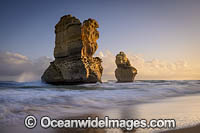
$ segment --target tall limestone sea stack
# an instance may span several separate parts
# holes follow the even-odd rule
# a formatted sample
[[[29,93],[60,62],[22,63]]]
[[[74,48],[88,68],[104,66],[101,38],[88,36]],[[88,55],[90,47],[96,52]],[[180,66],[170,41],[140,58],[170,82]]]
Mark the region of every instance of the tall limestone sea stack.
[[[55,28],[55,32],[56,36],[55,41],[54,55],[55,59],[50,65],[44,73],[41,78],[44,82],[52,84],[69,84],[90,83],[101,82],[101,78],[103,70],[103,68],[101,65],[102,60],[98,57],[92,57],[96,51],[98,47],[97,42],[96,42],[99,37],[99,33],[96,28],[100,27],[99,26],[96,20],[92,19],[85,20],[82,24],[79,19],[70,15],[66,15],[61,17],[60,21],[56,24]]]
[[[115,77],[117,78],[118,82],[133,82],[135,77],[137,73],[137,72],[136,68],[132,67],[129,60],[126,56],[124,52],[120,52],[120,53],[116,55],[116,59],[115,62],[117,66],[117,69],[115,71]]]

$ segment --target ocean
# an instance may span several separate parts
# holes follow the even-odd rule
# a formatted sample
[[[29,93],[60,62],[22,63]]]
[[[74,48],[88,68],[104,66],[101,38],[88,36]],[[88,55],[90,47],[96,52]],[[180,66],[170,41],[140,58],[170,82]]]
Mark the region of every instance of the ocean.
[[[108,115],[112,117],[124,117],[128,118],[130,117],[137,118],[137,112],[141,111],[137,109],[135,113],[131,112],[130,107],[137,107],[138,105],[142,105],[154,103],[167,99],[171,99],[179,97],[185,97],[200,94],[200,80],[183,80],[179,81],[167,80],[138,80],[132,83],[116,83],[115,81],[111,81],[100,83],[93,84],[71,85],[58,85],[60,86],[46,84],[39,81],[37,82],[0,82],[0,126],[16,125],[22,123],[23,123],[25,116],[29,115],[33,115],[37,117],[46,116],[50,116],[54,118],[58,118],[80,116],[86,114],[99,114]],[[195,121],[199,122],[200,118]],[[116,112],[112,110],[117,110]],[[120,113],[124,115],[119,115]]]

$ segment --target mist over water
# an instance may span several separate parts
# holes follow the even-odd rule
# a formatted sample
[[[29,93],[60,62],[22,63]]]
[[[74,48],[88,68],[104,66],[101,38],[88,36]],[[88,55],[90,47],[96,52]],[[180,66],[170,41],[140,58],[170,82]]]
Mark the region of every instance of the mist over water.
[[[12,82],[0,82],[0,124],[11,123],[11,124],[17,121],[21,121],[27,115],[33,114],[37,116],[50,115],[56,117],[66,116],[67,117],[79,115],[92,112],[99,112],[111,109],[124,109],[130,106],[157,101],[173,97],[184,96],[195,94],[200,94],[200,80],[186,81],[179,81],[157,80],[153,80],[151,81],[136,81],[132,83],[115,83],[115,81],[111,81],[102,83],[77,85],[63,85],[57,86],[46,84],[39,82],[28,82],[24,83]]]

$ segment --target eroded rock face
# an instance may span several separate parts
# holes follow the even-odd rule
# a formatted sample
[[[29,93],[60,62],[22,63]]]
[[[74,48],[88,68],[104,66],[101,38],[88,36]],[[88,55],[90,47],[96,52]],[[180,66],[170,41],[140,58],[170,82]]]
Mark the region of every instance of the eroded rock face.
[[[99,26],[96,20],[92,19],[85,20],[82,24],[80,20],[70,15],[65,16],[61,17],[60,21],[56,24],[55,28],[55,32],[56,36],[55,41],[54,55],[55,59],[50,65],[47,69],[42,76],[42,81],[53,84],[67,84],[86,83],[90,83],[101,82],[101,78],[103,70],[101,64],[102,60],[98,57],[92,57],[96,51],[98,47],[97,42],[96,42],[99,37],[99,33],[96,28],[100,27]]]
[[[132,67],[130,63],[130,62],[126,56],[124,52],[120,52],[120,53],[116,55],[116,59],[115,62],[117,66],[117,69],[115,71],[115,77],[117,78],[118,82],[133,82],[135,77],[137,73],[137,72],[136,68]]]

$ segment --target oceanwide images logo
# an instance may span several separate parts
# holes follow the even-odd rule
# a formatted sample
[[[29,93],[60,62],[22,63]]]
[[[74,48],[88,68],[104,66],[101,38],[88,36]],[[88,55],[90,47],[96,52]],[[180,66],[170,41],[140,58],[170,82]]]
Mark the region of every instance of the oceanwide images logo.
[[[153,119],[148,122],[146,119],[111,119],[107,116],[104,117],[104,119],[100,119],[99,117],[95,117],[93,120],[90,116],[85,119],[64,119],[66,120],[60,119],[52,119],[48,116],[42,116],[40,120],[40,125],[41,127],[46,129],[49,128],[119,128],[124,129],[130,131],[134,129],[135,128],[175,128],[176,126],[176,121],[173,119]],[[36,117],[32,115],[28,115],[25,119],[24,122],[25,126],[30,129],[32,129],[36,127],[38,122]]]

